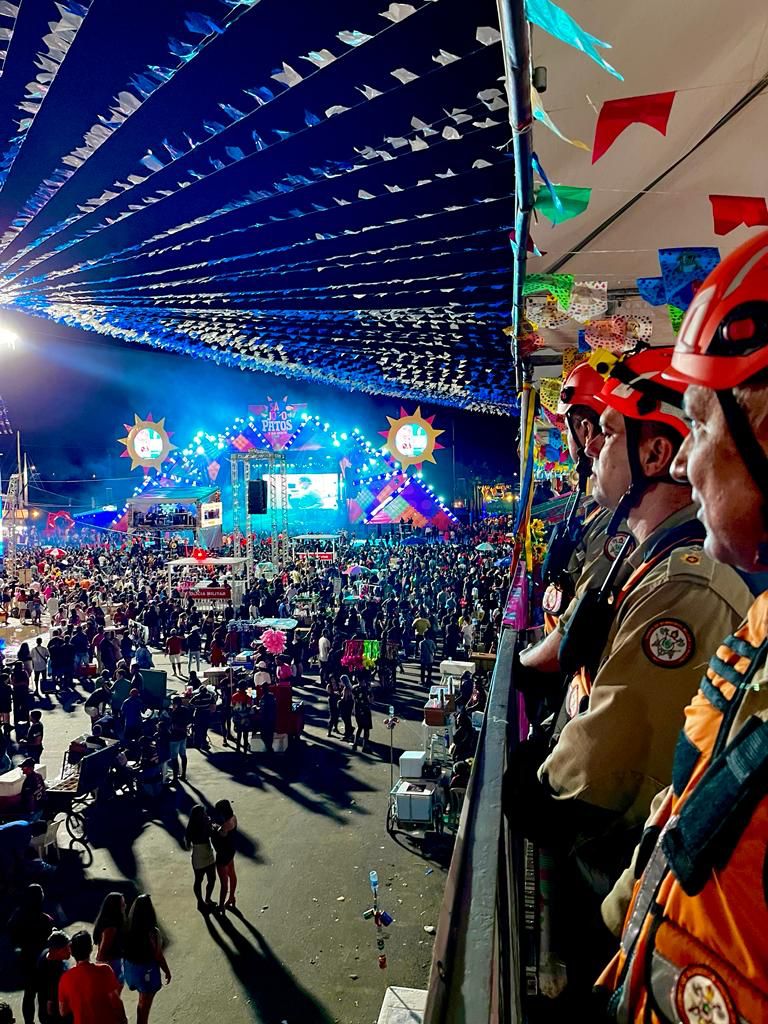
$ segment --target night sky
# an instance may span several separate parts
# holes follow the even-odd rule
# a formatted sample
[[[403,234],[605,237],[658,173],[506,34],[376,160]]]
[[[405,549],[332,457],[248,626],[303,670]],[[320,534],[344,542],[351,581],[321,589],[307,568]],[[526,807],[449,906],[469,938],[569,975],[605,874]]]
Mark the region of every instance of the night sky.
[[[121,500],[140,479],[141,470],[129,474],[129,461],[120,457],[123,422],[132,422],[134,413],[164,417],[175,442],[183,446],[197,430],[221,431],[237,417],[247,415],[247,405],[261,403],[267,394],[287,395],[342,431],[357,427],[375,444],[378,440],[377,431],[387,428],[386,416],[399,414],[399,404],[391,398],[375,398],[313,383],[219,367],[203,361],[153,351],[7,312],[2,315],[2,324],[18,332],[20,339],[15,351],[1,354],[0,393],[6,402],[12,426],[21,431],[26,450],[39,471],[47,493],[32,491],[31,500],[54,507],[90,507],[92,497],[98,507],[110,500],[106,488],[111,487],[113,504]],[[516,421],[500,416],[473,413],[422,404],[424,415],[436,414],[435,425],[447,431],[440,439],[448,447],[437,455],[437,466],[425,466],[425,477],[446,499],[450,492],[452,472],[450,446],[451,420],[455,422],[457,479],[471,472],[487,479],[508,478],[516,463],[514,451]],[[14,457],[12,438],[1,438],[3,476],[12,470]],[[417,403],[408,400],[403,403],[410,412]]]

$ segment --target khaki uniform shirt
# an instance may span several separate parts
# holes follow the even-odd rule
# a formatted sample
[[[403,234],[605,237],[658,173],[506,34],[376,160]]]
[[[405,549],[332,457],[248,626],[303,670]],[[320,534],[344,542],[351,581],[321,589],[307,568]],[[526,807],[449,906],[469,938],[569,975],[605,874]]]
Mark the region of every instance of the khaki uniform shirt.
[[[674,748],[683,722],[683,710],[695,692],[709,656],[722,638],[738,626],[752,601],[748,587],[733,569],[714,562],[697,546],[677,548],[651,569],[620,604],[589,696],[587,709],[566,723],[556,745],[540,769],[540,779],[547,782],[557,799],[577,799],[620,814],[629,827],[646,820],[653,797],[670,782]],[[648,540],[629,557],[633,569],[642,564],[650,547],[663,532],[695,517],[692,505],[668,518]]]
[[[599,512],[589,524],[579,544],[574,550],[566,570],[574,583],[575,596],[559,617],[557,628],[559,632],[563,632],[575,609],[581,595],[592,586],[599,586],[605,578],[616,556],[621,549],[626,538],[631,535],[625,521],[621,523],[618,531],[613,538],[607,537],[606,531],[612,516],[611,510],[605,509]]]

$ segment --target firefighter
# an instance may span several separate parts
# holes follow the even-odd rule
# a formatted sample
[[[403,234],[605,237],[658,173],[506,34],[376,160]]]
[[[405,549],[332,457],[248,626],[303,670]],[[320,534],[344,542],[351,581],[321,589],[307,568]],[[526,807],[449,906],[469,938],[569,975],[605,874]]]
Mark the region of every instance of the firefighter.
[[[671,348],[650,348],[629,357],[614,368],[600,395],[607,406],[601,416],[602,431],[586,449],[593,458],[594,494],[600,504],[613,509],[613,526],[626,519],[639,547],[625,558],[615,589],[605,593],[603,605],[594,600],[595,590],[588,591],[569,623],[560,654],[576,670],[564,702],[564,723],[553,749],[540,769],[540,777],[556,801],[576,800],[617,816],[630,828],[643,823],[653,797],[666,783],[684,708],[697,686],[702,653],[740,621],[752,598],[748,586],[734,570],[713,561],[700,549],[703,536],[689,486],[670,477],[671,463],[689,429],[679,405],[682,387],[664,381],[661,374],[670,367]]]
[[[628,533],[625,526],[612,538],[607,538],[606,529],[612,513],[591,499],[591,506],[582,522],[576,522],[575,517],[592,473],[592,460],[585,450],[600,433],[600,416],[605,407],[600,395],[604,382],[603,376],[587,362],[581,362],[570,372],[562,387],[557,412],[564,417],[569,454],[576,468],[578,483],[567,520],[556,527],[549,544],[542,571],[545,590],[542,602],[547,636],[542,642],[521,652],[518,659],[523,671],[516,665],[516,682],[531,693],[539,689],[535,673],[559,673],[559,649],[562,638],[562,628],[574,609],[573,598],[597,580],[602,581]]]
[[[685,722],[675,753],[671,788],[658,799],[635,857],[636,884],[624,926],[620,951],[601,979],[601,988],[610,994],[609,1008],[618,1021],[650,1023],[768,1021],[768,893],[766,849],[768,838],[768,590],[757,596],[744,623],[709,653],[713,653],[696,695],[686,709]],[[768,571],[768,232],[763,232],[730,254],[702,283],[681,325],[670,372],[678,382],[688,383],[685,405],[693,430],[677,457],[673,472],[691,483],[706,530],[705,550],[710,556],[751,573]],[[613,925],[621,895],[614,892],[603,908],[606,922]]]
[[[662,379],[669,367],[672,349],[649,348],[629,356],[614,367],[602,390],[601,433],[585,449],[593,460],[594,495],[600,504],[613,510],[609,534],[625,519],[638,546],[630,553],[627,541],[602,585],[585,591],[568,622],[560,652],[561,667],[572,673],[551,749],[538,772],[538,786],[519,786],[520,811],[532,838],[561,852],[559,886],[566,910],[561,913],[559,943],[577,994],[587,971],[589,985],[611,938],[600,920],[600,903],[629,859],[654,796],[669,783],[672,758],[685,707],[695,691],[701,670],[701,654],[740,622],[751,600],[750,590],[735,570],[712,561],[702,550],[703,535],[689,486],[670,477],[671,464],[689,430],[680,407],[683,387]]]

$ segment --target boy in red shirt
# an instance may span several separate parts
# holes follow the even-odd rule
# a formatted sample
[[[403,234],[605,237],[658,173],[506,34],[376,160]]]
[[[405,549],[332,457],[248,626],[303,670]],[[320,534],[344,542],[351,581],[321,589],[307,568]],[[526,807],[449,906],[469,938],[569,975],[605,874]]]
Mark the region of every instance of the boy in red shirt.
[[[112,967],[108,964],[90,962],[93,945],[90,934],[86,931],[79,931],[71,938],[71,951],[77,964],[63,975],[59,983],[58,995],[60,1015],[65,1018],[71,1013],[73,1024],[127,1024],[127,1018],[120,994],[120,986]]]

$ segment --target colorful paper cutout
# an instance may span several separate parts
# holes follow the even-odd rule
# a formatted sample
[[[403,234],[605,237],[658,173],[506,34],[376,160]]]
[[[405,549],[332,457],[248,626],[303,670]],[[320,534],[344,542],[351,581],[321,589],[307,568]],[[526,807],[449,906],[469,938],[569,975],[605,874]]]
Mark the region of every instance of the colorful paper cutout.
[[[665,137],[672,107],[676,92],[666,92],[657,94],[609,100],[602,104],[596,125],[592,154],[592,164],[600,159],[626,128],[635,123],[648,125]]]

